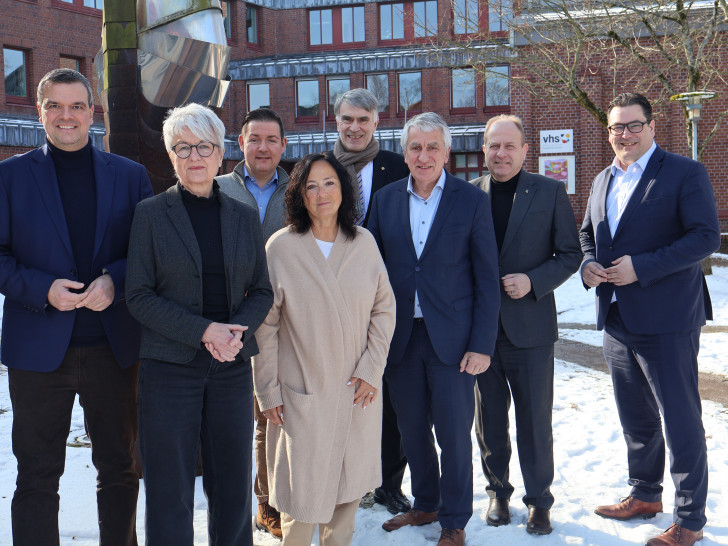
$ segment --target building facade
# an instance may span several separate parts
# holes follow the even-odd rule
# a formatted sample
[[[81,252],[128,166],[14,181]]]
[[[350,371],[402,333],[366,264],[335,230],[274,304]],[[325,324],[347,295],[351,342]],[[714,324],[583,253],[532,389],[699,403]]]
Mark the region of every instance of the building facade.
[[[453,142],[448,170],[468,180],[484,174],[482,150],[483,126],[491,116],[510,112],[523,118],[530,148],[525,168],[569,180],[570,195],[578,222],[583,216],[593,177],[614,158],[603,128],[589,113],[572,102],[540,99],[509,83],[509,66],[492,66],[486,75],[478,74],[469,66],[450,67],[440,62],[427,43],[436,36],[462,37],[484,29],[507,36],[507,29],[500,17],[501,10],[477,9],[478,0],[415,0],[392,2],[365,0],[256,0],[221,2],[231,51],[229,74],[231,81],[222,115],[228,133],[224,168],[229,170],[242,156],[236,142],[243,116],[250,109],[267,106],[279,112],[285,125],[288,147],[284,159],[289,165],[309,152],[331,149],[337,136],[333,107],[337,95],[350,88],[367,87],[380,99],[380,121],[376,136],[383,148],[400,152],[399,139],[405,120],[422,111],[436,111],[452,128]],[[35,109],[35,87],[44,73],[57,66],[75,67],[96,83],[92,61],[101,46],[102,0],[4,0],[0,31],[5,79],[0,91],[0,160],[42,144],[44,137]],[[728,185],[723,174],[728,166],[728,129],[723,127],[702,158],[714,184],[723,231],[728,231]],[[681,110],[675,105],[666,105],[658,114],[656,140],[661,147],[677,153],[687,154]],[[613,75],[596,72],[589,77],[590,92],[604,107],[613,98],[607,94]],[[96,105],[97,117],[92,132],[96,145],[101,146],[104,130],[101,106]],[[707,131],[711,125],[711,104],[706,108],[701,128]],[[718,95],[715,112],[724,110],[726,99]],[[561,144],[543,141],[562,134]],[[459,17],[475,10],[478,16]]]

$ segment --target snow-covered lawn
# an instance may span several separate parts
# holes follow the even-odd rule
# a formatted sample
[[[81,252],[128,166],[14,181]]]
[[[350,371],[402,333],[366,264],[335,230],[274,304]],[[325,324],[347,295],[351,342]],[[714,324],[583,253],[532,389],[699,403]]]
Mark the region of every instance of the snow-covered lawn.
[[[557,500],[551,512],[554,531],[550,536],[532,537],[525,533],[527,511],[520,501],[523,491],[515,448],[511,474],[516,489],[511,506],[513,523],[508,526],[493,528],[484,523],[488,500],[474,436],[475,513],[466,529],[466,543],[471,546],[536,544],[540,546],[569,545],[611,546],[642,543],[670,525],[674,491],[670,475],[666,472],[664,502],[666,512],[651,520],[620,522],[603,519],[592,513],[597,504],[614,502],[627,494],[626,451],[618,421],[609,378],[606,374],[581,367],[574,363],[557,361],[553,420],[555,443],[556,477],[552,490]],[[61,482],[60,526],[63,545],[97,545],[94,471],[88,448],[68,448],[66,472]],[[728,408],[706,400],[703,406],[709,456],[710,488],[707,509],[708,522],[701,545],[728,544]],[[404,528],[393,533],[385,533],[380,526],[390,516],[383,507],[377,505],[372,509],[358,511],[354,546],[436,544],[440,529],[438,524],[417,528]],[[14,488],[15,465],[10,438],[12,415],[5,376],[1,370],[0,382],[0,422],[0,546],[10,545],[10,504]],[[585,292],[579,280],[574,276],[556,292],[560,322],[594,326],[593,294]],[[711,333],[701,336],[700,370],[728,376],[728,333]],[[714,325],[728,326],[728,267],[714,267],[714,275],[708,279],[715,311]],[[206,502],[198,478],[195,513],[196,544],[206,545]],[[601,334],[589,329],[573,329],[561,332],[564,338],[601,346]],[[83,434],[83,419],[80,408],[76,405],[69,440]],[[144,543],[144,498],[142,485],[138,507],[138,529],[140,544]],[[265,546],[279,544],[278,540],[256,530],[254,543]],[[403,490],[409,495],[409,478],[406,474]]]

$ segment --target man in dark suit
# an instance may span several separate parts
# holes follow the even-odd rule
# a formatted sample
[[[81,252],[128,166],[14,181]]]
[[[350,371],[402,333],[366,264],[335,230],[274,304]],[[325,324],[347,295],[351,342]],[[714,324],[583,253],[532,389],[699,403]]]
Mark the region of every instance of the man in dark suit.
[[[628,451],[630,495],[618,504],[597,507],[597,515],[620,520],[652,517],[662,510],[661,495],[665,461],[665,448],[660,413],[671,452],[670,469],[676,489],[673,524],[664,533],[647,541],[648,546],[680,544],[689,546],[703,537],[708,479],[705,435],[701,415],[697,358],[701,326],[712,317],[712,307],[699,262],[720,247],[720,238],[715,198],[706,170],[700,163],[664,151],[654,144],[655,126],[649,101],[637,93],[622,93],[613,100],[608,110],[609,140],[616,155],[612,165],[595,177],[580,235],[584,259],[580,272],[586,288],[596,287],[597,329],[604,329],[604,352],[612,377],[618,411]]]
[[[476,424],[483,470],[488,482],[487,491],[491,498],[486,520],[492,527],[510,523],[509,501],[514,489],[508,480],[511,450],[508,413],[512,394],[515,407],[518,453],[526,493],[522,500],[530,510],[525,530],[531,534],[547,534],[551,532],[549,511],[554,501],[550,488],[554,473],[552,423],[554,360],[554,344],[558,337],[557,318],[553,291],[578,270],[582,257],[574,215],[563,183],[522,170],[528,149],[521,119],[515,116],[503,115],[492,118],[486,125],[483,150],[489,174],[471,182],[489,194],[492,208],[501,279],[501,299],[500,318],[496,348],[489,369],[477,377],[476,406]]]
[[[136,204],[153,193],[145,169],[134,162],[94,149],[87,135],[94,116],[90,82],[76,71],[61,68],[47,73],[38,84],[37,108],[48,139],[43,147],[0,163],[0,291],[5,297],[0,357],[8,369],[9,388],[13,409],[13,450],[18,462],[17,484],[11,507],[14,544],[58,545],[58,486],[65,464],[65,450],[76,393],[80,397],[97,473],[97,495],[101,545],[136,545],[136,512],[138,481],[131,454],[137,431],[136,386],[140,331],[125,305],[126,258],[131,223]]]
[[[451,139],[449,129],[441,116],[426,112],[412,118],[402,130],[402,148],[411,176],[388,186],[375,194],[369,228],[377,241],[386,265],[397,303],[397,320],[385,372],[411,472],[414,508],[384,523],[383,528],[390,532],[406,525],[419,526],[439,520],[442,527],[439,546],[464,545],[466,525],[472,515],[473,484],[471,431],[474,415],[474,377],[488,368],[495,345],[499,302],[499,280],[496,248],[489,200],[487,195],[468,183],[447,173],[443,167],[449,158]],[[432,432],[433,424],[441,452],[441,472]]]
[[[355,184],[355,194],[357,198],[358,224],[367,227],[371,209],[370,204],[374,194],[388,184],[408,176],[409,172],[401,154],[379,149],[379,144],[374,135],[378,122],[379,104],[374,94],[365,89],[358,88],[347,91],[338,97],[334,107],[339,135],[333,150],[336,157],[346,168]],[[390,400],[387,378],[383,382],[383,418],[381,448],[382,470],[382,485],[373,492],[373,501],[386,506],[391,514],[408,511],[412,506],[400,489],[407,462],[402,446],[396,415]],[[371,505],[371,501],[367,502],[368,495],[362,501],[363,505]]]

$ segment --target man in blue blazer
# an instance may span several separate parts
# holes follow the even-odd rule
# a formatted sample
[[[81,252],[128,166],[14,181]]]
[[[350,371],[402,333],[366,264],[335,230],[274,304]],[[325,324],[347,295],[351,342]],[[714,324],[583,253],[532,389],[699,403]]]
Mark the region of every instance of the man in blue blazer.
[[[76,393],[80,397],[98,476],[97,491],[100,544],[135,545],[138,477],[133,465],[132,449],[137,432],[136,377],[140,331],[125,305],[126,254],[135,204],[153,193],[144,167],[133,162],[92,148],[88,133],[93,117],[93,101],[90,83],[79,72],[61,68],[47,73],[38,84],[37,108],[48,139],[42,148],[0,162],[0,292],[5,296],[0,357],[8,369],[9,388],[13,409],[13,450],[18,462],[18,476],[12,504],[13,541],[19,545],[58,545],[58,483],[64,469],[65,450]]]
[[[368,227],[377,241],[386,265],[397,303],[397,320],[385,372],[411,472],[414,507],[385,522],[383,528],[390,532],[406,525],[419,526],[439,520],[443,527],[438,546],[464,545],[466,524],[472,515],[473,484],[471,431],[474,415],[474,377],[488,368],[496,341],[499,304],[498,260],[489,199],[483,191],[445,172],[444,166],[449,157],[451,140],[449,129],[441,117],[433,113],[424,113],[412,118],[404,127],[401,142],[410,177],[388,185],[375,193]],[[432,433],[433,424],[442,456],[439,463]]]
[[[670,469],[676,489],[673,524],[662,534],[647,541],[648,546],[680,544],[689,546],[703,537],[708,479],[705,435],[702,422],[697,359],[701,326],[712,317],[711,302],[699,262],[720,247],[720,237],[715,198],[706,170],[700,163],[663,151],[654,143],[655,125],[649,100],[636,93],[621,93],[610,103],[608,114],[609,141],[616,155],[612,164],[594,179],[580,236],[584,259],[580,272],[586,288],[596,287],[597,329],[604,329],[604,354],[612,376],[616,402],[628,450],[630,495],[617,504],[597,507],[597,515],[620,520],[652,517],[662,510],[661,495],[665,461],[665,443],[662,432],[661,413],[671,454]]]

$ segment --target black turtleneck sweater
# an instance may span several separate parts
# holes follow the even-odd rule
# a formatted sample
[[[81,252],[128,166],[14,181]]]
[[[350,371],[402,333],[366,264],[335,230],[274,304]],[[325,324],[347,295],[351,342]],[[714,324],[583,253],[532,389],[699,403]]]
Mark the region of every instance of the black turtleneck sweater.
[[[96,186],[93,164],[92,147],[90,140],[82,150],[70,152],[62,150],[48,143],[49,152],[54,164],[61,198],[71,243],[76,269],[68,273],[68,278],[85,284],[83,289],[76,292],[82,292],[96,278],[102,274],[100,267],[95,270],[93,264],[93,258],[97,213]],[[108,343],[99,313],[85,308],[77,309],[70,346],[93,346],[104,345]]]
[[[229,319],[227,289],[222,241],[219,194],[219,187],[216,180],[213,184],[213,194],[209,198],[199,197],[186,190],[180,185],[183,202],[191,222],[201,254],[202,262],[203,305],[202,316],[215,322],[227,323]]]
[[[520,171],[512,178],[504,182],[498,182],[491,175],[491,197],[492,213],[495,233],[498,250],[500,252],[503,243],[509,220],[515,195],[518,180],[520,175]]]

